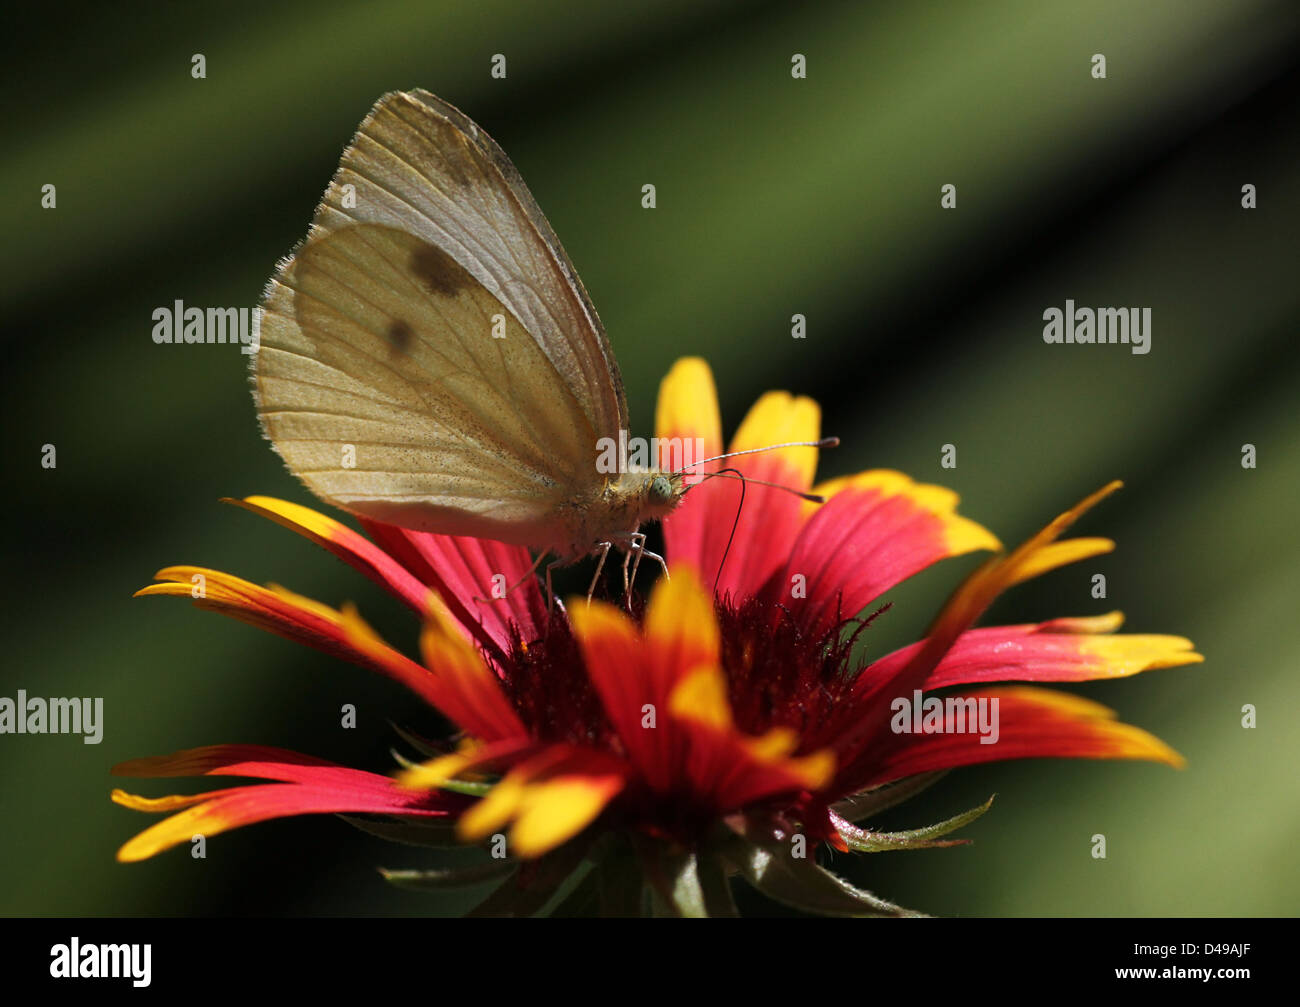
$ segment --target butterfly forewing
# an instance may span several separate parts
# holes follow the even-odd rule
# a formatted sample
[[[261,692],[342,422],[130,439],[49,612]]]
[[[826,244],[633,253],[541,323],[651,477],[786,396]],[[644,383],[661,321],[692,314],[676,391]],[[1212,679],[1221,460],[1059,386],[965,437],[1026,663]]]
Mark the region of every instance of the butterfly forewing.
[[[282,266],[268,288],[255,379],[263,427],[291,468],[320,497],[362,515],[410,527],[545,546],[555,540],[557,508],[595,485],[596,441],[626,426],[626,409],[615,363],[594,311],[559,244],[504,153],[462,114],[425,92],[389,94],[367,116],[317,214],[307,241]]]

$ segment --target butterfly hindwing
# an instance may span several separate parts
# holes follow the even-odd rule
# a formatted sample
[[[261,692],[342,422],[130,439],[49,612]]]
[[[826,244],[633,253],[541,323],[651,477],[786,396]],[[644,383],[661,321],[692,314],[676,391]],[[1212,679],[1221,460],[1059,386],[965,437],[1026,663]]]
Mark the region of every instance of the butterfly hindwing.
[[[358,224],[308,241],[280,271],[266,300],[256,377],[261,421],[287,464],[319,497],[360,515],[409,527],[510,539],[534,535],[583,481],[594,456],[595,437],[581,409],[538,346],[495,298],[439,250],[402,230]]]

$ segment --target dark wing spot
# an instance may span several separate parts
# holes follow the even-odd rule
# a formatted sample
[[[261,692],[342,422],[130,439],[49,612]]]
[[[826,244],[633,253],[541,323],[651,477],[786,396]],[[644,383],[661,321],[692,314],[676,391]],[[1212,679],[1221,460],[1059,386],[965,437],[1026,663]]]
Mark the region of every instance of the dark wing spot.
[[[410,325],[404,321],[394,320],[387,330],[387,337],[392,345],[393,350],[397,352],[406,353],[414,337],[414,332]]]
[[[466,271],[449,254],[434,246],[426,243],[415,249],[411,258],[411,269],[430,293],[448,297],[453,297],[473,280]]]

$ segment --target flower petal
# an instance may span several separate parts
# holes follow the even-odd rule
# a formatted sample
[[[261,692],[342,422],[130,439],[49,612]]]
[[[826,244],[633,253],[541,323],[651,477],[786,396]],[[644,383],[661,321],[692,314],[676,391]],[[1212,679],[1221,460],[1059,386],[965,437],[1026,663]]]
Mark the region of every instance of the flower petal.
[[[983,745],[980,733],[958,733],[952,719],[946,719],[944,733],[891,735],[892,742],[876,754],[861,783],[866,786],[881,784],[920,773],[993,761],[1040,757],[1141,759],[1183,768],[1185,759],[1153,734],[1116,720],[1113,710],[1074,695],[1029,687],[1009,687],[963,693],[963,698],[997,700],[997,742]]]
[[[1086,619],[974,629],[961,635],[921,686],[924,691],[962,684],[1004,681],[1066,682],[1125,677],[1145,671],[1202,662],[1203,656],[1194,651],[1192,641],[1179,636],[1156,634],[1101,635],[1097,633],[1052,631],[1067,626],[1087,625]],[[860,694],[881,678],[895,675],[925,644],[921,641],[887,655],[868,666],[854,682],[853,693]],[[1107,617],[1097,617],[1092,624],[1114,628],[1119,612]]]
[[[672,442],[698,444],[704,453],[679,462],[699,461],[722,453],[721,421],[715,385],[711,370],[703,358],[687,357],[677,361],[660,384],[656,413],[655,434],[661,445],[661,455],[657,462],[661,469],[672,470],[675,461],[671,451],[664,452],[664,447]],[[700,473],[716,469],[716,463],[705,466],[691,466],[691,473]]]
[[[1008,575],[1004,588],[1018,584],[1068,564],[1111,552],[1116,546],[1111,539],[1092,537],[1081,537],[1044,545],[1028,553],[1024,558]]]
[[[534,858],[547,852],[580,832],[597,817],[606,806],[625,786],[625,778],[620,772],[599,775],[569,774],[555,777],[528,787],[509,837],[510,847],[519,857]]]
[[[729,451],[738,452],[771,447],[777,444],[793,442],[817,441],[820,436],[820,406],[812,398],[795,396],[783,391],[771,391],[762,395],[745,417],[732,440]],[[812,484],[818,460],[818,449],[811,447],[793,447],[769,451],[751,456],[744,466],[747,475],[779,483],[800,491],[808,491]]]
[[[821,789],[834,777],[834,755],[825,749],[799,758],[787,757],[797,741],[788,732],[779,728],[760,738],[748,737],[735,728],[726,696],[726,678],[719,667],[701,667],[681,681],[670,696],[669,711],[680,723],[689,727],[689,753],[687,763],[692,791],[710,797],[718,808],[727,812],[777,794]]]
[[[317,813],[376,813],[427,816],[445,816],[451,813],[445,808],[421,807],[418,802],[428,803],[442,799],[437,795],[424,794],[412,799],[410,791],[399,791],[407,796],[399,800],[395,786],[392,792],[358,792],[311,784],[264,784],[234,788],[205,795],[206,800],[146,829],[121,847],[116,857],[120,862],[130,862],[146,859],[177,844],[190,841],[195,835],[211,836],[224,831],[275,818]]]
[[[268,518],[320,545],[376,583],[387,590],[421,616],[427,606],[429,588],[394,558],[361,535],[336,520],[304,506],[267,496],[251,496],[240,500],[227,497],[224,501]]]
[[[1123,485],[1115,480],[1065,512],[1008,555],[989,560],[966,579],[942,609],[921,646],[895,670],[866,682],[853,703],[845,704],[839,717],[843,729],[836,740],[842,761],[848,763],[860,761],[862,748],[870,746],[871,739],[889,735],[886,726],[890,713],[890,702],[881,701],[887,696],[909,696],[929,678],[935,667],[956,641],[987,608],[1001,591],[1027,577],[1097,553],[1110,540],[1088,539],[1056,543],[1056,539],[1084,513]]]
[[[511,739],[487,744],[474,744],[464,747],[459,751],[431,759],[423,763],[410,766],[398,774],[396,778],[400,786],[416,789],[436,789],[468,771],[476,771],[526,751],[532,743],[526,739]]]
[[[320,770],[334,768],[351,775],[357,771],[326,760],[287,750],[266,746],[227,744],[186,749],[164,756],[154,756],[125,761],[112,767],[111,775],[146,778],[190,777],[204,775],[251,777],[287,782],[301,782],[320,778]]]
[[[190,598],[196,606],[231,617],[376,671],[395,679],[434,703],[434,682],[428,671],[369,635],[362,639],[350,634],[346,613],[274,585],[263,587],[221,571],[193,566],[173,566],[159,571],[154,577],[164,582],[147,586],[136,593],[137,597],[161,595]]]
[[[167,583],[153,584],[137,592],[137,596],[163,595],[191,597],[195,605],[244,621],[380,673],[409,688],[459,724],[481,737],[494,738],[518,720],[502,697],[505,713],[497,709],[477,709],[468,699],[460,665],[456,665],[443,677],[400,653],[383,641],[349,605],[338,610],[278,587],[264,588],[226,573],[205,568],[178,566],[159,571],[156,577]],[[201,597],[195,597],[194,576],[203,576]],[[429,612],[441,611],[430,600]],[[490,684],[500,692],[495,679]],[[472,647],[460,636],[462,645]]]
[[[719,629],[712,600],[700,580],[689,567],[673,568],[670,577],[656,582],[644,618],[645,645],[653,664],[660,672],[659,679],[669,687],[695,667],[702,664],[716,664],[719,659],[721,646]]]
[[[764,591],[769,600],[787,608],[811,635],[818,635],[858,613],[887,590],[939,560],[981,549],[1001,549],[998,539],[980,525],[956,513],[957,495],[941,487],[915,483],[907,475],[889,470],[874,470],[824,483],[814,491],[828,498],[826,504],[802,504],[806,522],[781,570],[772,577]]]
[[[367,520],[361,521],[368,534],[423,582],[437,591],[458,621],[484,643],[507,654],[517,634],[527,641],[541,637],[547,622],[545,598],[535,576],[530,576],[535,562],[526,548],[485,539],[418,532]]]
[[[553,745],[518,764],[482,799],[459,818],[458,831],[465,840],[480,840],[512,823],[508,848],[518,856],[534,859],[580,833],[626,785],[626,767],[621,761],[605,753],[565,744]]]
[[[657,634],[664,650],[655,654],[646,646],[632,621],[613,606],[598,601],[587,605],[580,602],[570,605],[570,619],[590,679],[632,765],[636,767],[653,790],[668,790],[679,771],[675,727],[666,715],[668,696],[673,685],[685,671],[676,659],[689,644],[676,645],[664,631]],[[689,575],[683,567],[676,569],[670,580],[657,581],[646,618],[666,619],[665,590],[679,592]]]
[[[438,707],[473,735],[486,741],[527,737],[527,731],[502,689],[500,681],[487,665],[479,651],[461,634],[460,627],[436,594],[430,606],[420,642],[425,664],[445,690]]]
[[[144,859],[198,835],[211,836],[227,830],[274,818],[311,813],[375,813],[419,817],[447,816],[465,806],[462,798],[404,790],[385,776],[349,768],[289,752],[253,746],[213,746],[153,759],[136,760],[114,767],[114,774],[135,776],[220,775],[252,776],[293,781],[231,788],[194,795],[178,795],[149,799],[114,790],[113,801],[136,810],[155,811],[185,809],[143,831],[120,848],[116,859],[127,862]]]
[[[334,519],[301,505],[263,495],[225,501],[269,518],[317,543],[393,594],[414,611],[423,616],[431,588],[451,599],[450,608],[464,627],[485,643],[507,650],[512,639],[510,627],[513,623],[526,638],[536,637],[545,623],[545,603],[535,578],[526,577],[534,565],[527,549],[487,540],[421,533],[361,518],[362,523],[373,542]]]
[[[723,452],[720,415],[713,377],[708,364],[701,359],[688,357],[677,361],[660,384],[656,414],[655,433],[661,444],[698,444],[699,461],[719,455]],[[721,462],[692,465],[686,476],[686,484],[692,488],[681,500],[677,508],[663,523],[666,554],[676,563],[687,563],[702,571],[706,564],[706,551],[710,535],[709,522],[713,513],[698,477],[717,470]],[[660,468],[671,470],[675,461],[661,447]]]
[[[800,498],[777,488],[750,483],[743,488],[733,477],[720,477],[691,486],[676,511],[663,521],[668,553],[673,562],[689,563],[704,579],[718,577],[717,592],[738,597],[755,594],[788,554],[802,523]],[[820,409],[814,400],[771,391],[760,398],[743,421],[728,450],[734,453],[788,442],[817,441],[820,429]],[[817,448],[803,447],[780,449],[726,460],[724,466],[738,470],[750,479],[772,482],[804,493],[810,488],[817,461]],[[737,521],[735,535],[718,533]]]

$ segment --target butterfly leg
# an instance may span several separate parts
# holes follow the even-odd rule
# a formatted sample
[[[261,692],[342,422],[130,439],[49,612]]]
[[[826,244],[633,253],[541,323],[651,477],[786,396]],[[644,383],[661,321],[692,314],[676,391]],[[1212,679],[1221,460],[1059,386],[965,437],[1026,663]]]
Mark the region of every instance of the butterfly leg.
[[[590,604],[608,555],[614,544],[609,541],[605,541],[597,544],[595,551],[599,553],[596,569],[589,587],[586,597],[587,603]]]
[[[634,549],[630,545],[625,551],[622,565],[623,581],[623,607],[632,615],[632,589],[631,585],[634,581],[634,575],[630,575],[629,568],[633,558]]]
[[[552,582],[552,571],[557,567],[564,565],[562,561],[558,559],[547,564],[545,571],[545,577],[547,601],[547,610],[548,620],[553,614],[556,603]],[[561,610],[563,613],[563,606],[561,603]]]
[[[626,606],[629,603],[631,590],[629,572],[629,567],[632,557],[632,550],[630,548],[625,551],[622,566],[624,593],[624,602]]]
[[[630,612],[632,587],[635,583],[636,576],[642,552],[644,548],[645,534],[638,532],[633,532],[630,536],[629,543],[625,553],[623,566],[624,582],[624,603]],[[629,575],[629,564],[631,564],[631,569]]]
[[[631,591],[636,579],[642,557],[649,557],[659,563],[666,579],[669,577],[667,566],[663,557],[645,548],[646,537],[644,533],[635,532],[630,535],[624,562],[625,604],[630,605]],[[631,566],[629,575],[629,561]]]
[[[660,566],[665,579],[670,579],[670,575],[664,557],[652,551],[643,548],[638,551],[638,556],[644,556],[657,562]]]

